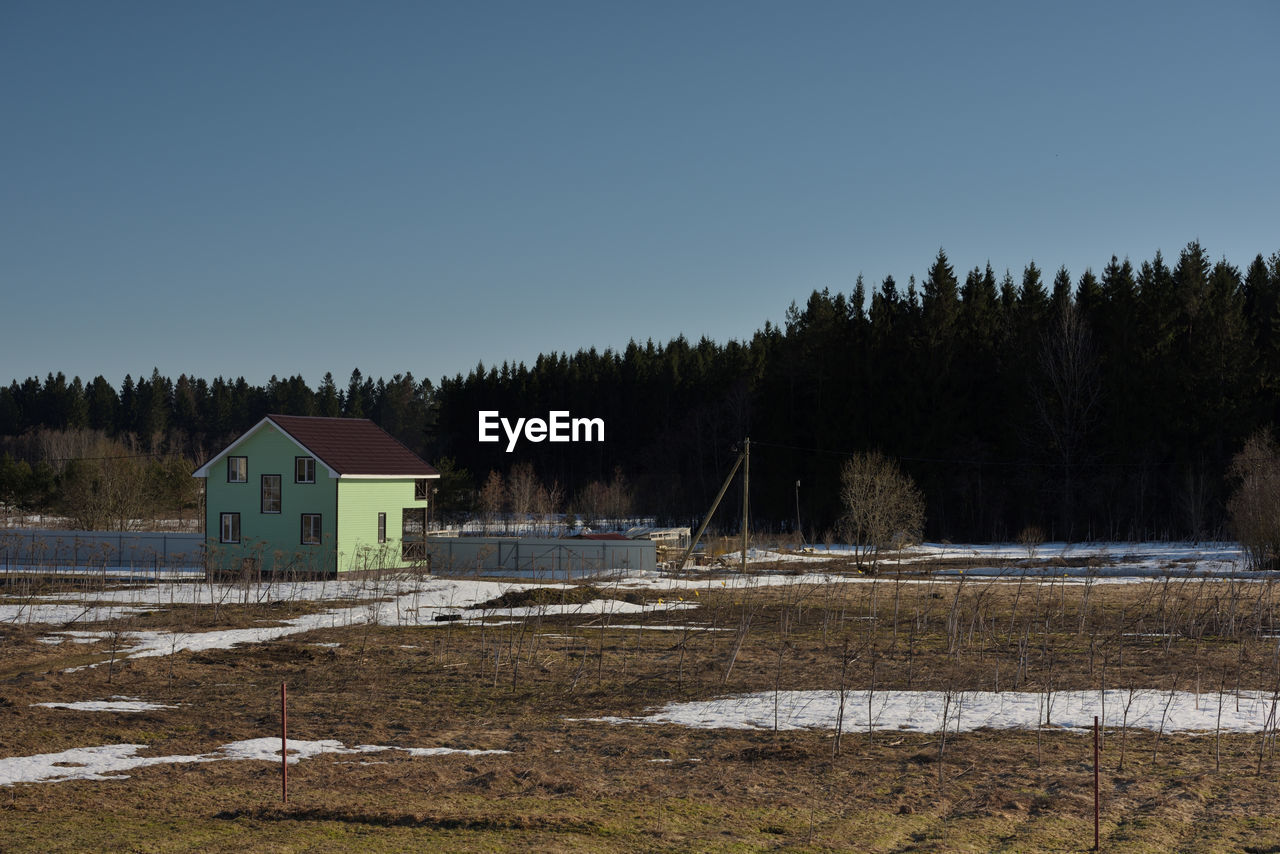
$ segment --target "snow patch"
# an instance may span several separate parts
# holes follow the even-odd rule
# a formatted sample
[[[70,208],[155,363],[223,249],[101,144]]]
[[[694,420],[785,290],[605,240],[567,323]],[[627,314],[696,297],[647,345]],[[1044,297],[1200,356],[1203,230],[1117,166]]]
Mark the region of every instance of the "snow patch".
[[[157,764],[175,764],[238,760],[280,761],[280,739],[267,737],[234,742],[224,745],[214,752],[196,755],[138,756],[148,746],[140,744],[103,745],[30,756],[0,759],[0,786],[9,786],[17,783],[56,782],[71,780],[109,780],[128,779],[125,771]],[[293,764],[325,753],[360,754],[396,750],[415,756],[438,756],[458,753],[470,756],[508,754],[506,750],[470,750],[447,748],[406,748],[372,745],[347,746],[336,740],[307,741],[290,739],[288,743],[288,763]]]
[[[846,691],[843,731],[887,730],[932,733],[942,730],[965,732],[981,729],[1035,729],[1042,726],[1070,730],[1090,730],[1097,715],[1106,728],[1130,727],[1175,732],[1254,732],[1275,728],[1280,699],[1272,693],[1245,691],[1235,694],[1172,692],[1150,689],[1117,689],[1104,691],[1066,691],[1050,693],[959,691],[948,694],[935,691]],[[674,724],[693,728],[758,729],[835,729],[839,710],[839,691],[783,691],[752,694],[712,700],[670,704],[650,714],[638,717],[605,717],[590,720],[616,724]]]
[[[180,708],[176,705],[152,703],[135,698],[120,697],[110,700],[70,702],[46,702],[30,704],[34,707],[39,707],[80,711],[137,712]]]

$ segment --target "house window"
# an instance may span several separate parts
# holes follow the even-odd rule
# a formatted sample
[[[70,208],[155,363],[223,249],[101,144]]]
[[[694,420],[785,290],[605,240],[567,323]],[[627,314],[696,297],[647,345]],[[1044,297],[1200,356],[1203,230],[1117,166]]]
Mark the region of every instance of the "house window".
[[[247,457],[243,456],[231,456],[227,458],[227,483],[243,483],[247,482]]]
[[[321,514],[301,514],[301,545],[319,545],[322,539],[321,524]]]
[[[261,479],[261,513],[281,513],[281,494],[282,488],[281,484],[282,478],[279,474],[263,475]]]
[[[425,501],[428,497],[428,479],[424,478],[419,478],[415,480],[414,491],[414,499],[420,501]]]
[[[377,542],[381,544],[386,542],[386,527],[387,515],[384,511],[377,514]]]
[[[220,513],[220,543],[236,544],[240,543],[240,513]]]
[[[315,459],[312,457],[306,457],[300,456],[295,458],[295,483],[315,483]]]

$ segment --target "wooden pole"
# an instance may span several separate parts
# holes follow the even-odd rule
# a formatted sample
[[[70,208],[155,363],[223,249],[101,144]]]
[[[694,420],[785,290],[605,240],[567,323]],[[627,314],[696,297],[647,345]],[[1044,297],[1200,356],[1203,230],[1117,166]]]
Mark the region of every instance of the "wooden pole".
[[[749,464],[750,442],[749,437],[744,440],[743,463],[744,478],[743,487],[743,509],[742,532],[742,552],[741,571],[745,575],[747,567],[749,492]]]
[[[282,778],[282,802],[287,803],[288,797],[287,752],[287,691],[286,684],[282,681],[280,694],[281,702],[281,752],[282,762],[281,766]]]
[[[740,453],[713,502],[711,508],[705,516],[682,556],[677,568],[683,570],[689,558],[695,549],[709,522],[732,481],[739,467],[743,461],[743,454]]]
[[[1093,742],[1094,762],[1094,851],[1100,851],[1100,791],[1099,768],[1099,717],[1094,715]]]
[[[798,478],[795,483],[796,528],[796,530],[801,546],[805,543],[802,530],[800,513],[799,492],[801,482]]]

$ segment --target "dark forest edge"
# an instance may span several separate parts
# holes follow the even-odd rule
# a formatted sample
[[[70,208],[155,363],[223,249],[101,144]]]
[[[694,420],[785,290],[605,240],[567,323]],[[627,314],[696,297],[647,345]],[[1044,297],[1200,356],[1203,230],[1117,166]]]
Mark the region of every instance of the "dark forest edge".
[[[1032,526],[1054,540],[1199,539],[1225,536],[1232,462],[1251,436],[1280,419],[1280,252],[1256,256],[1243,272],[1192,241],[1170,268],[1160,253],[1137,266],[1113,256],[1098,275],[1090,269],[1074,280],[1064,267],[1049,282],[1033,262],[1019,276],[976,267],[960,279],[941,249],[919,285],[913,276],[903,290],[891,276],[869,291],[860,276],[849,295],[816,290],[803,305],[792,304],[781,327],[767,322],[746,341],[629,342],[625,348],[542,354],[531,364],[483,365],[435,384],[408,373],[373,380],[355,369],[344,389],[328,373],[314,390],[299,375],[254,387],[243,380],[127,376],[118,390],[100,376],[87,383],[58,374],[0,387],[0,501],[29,510],[56,507],[86,459],[128,457],[149,465],[149,491],[159,502],[191,500],[176,483],[181,459],[192,468],[269,413],[369,417],[444,471],[440,505],[447,514],[482,510],[483,487],[523,462],[565,510],[589,493],[623,484],[634,510],[686,525],[706,511],[744,436],[752,437],[751,504],[753,528],[788,532],[799,523],[807,539],[822,539],[840,518],[840,465],[852,454],[873,449],[897,460],[926,497],[925,536],[936,539],[1010,541]],[[537,416],[556,409],[605,419],[605,442],[593,444],[520,444],[515,453],[476,441],[478,410]]]

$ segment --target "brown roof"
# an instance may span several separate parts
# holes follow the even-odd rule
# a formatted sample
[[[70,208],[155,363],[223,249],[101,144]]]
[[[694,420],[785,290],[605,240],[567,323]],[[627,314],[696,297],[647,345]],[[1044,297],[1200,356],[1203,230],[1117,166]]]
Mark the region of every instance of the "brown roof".
[[[368,419],[293,416],[271,414],[268,419],[311,452],[320,460],[340,475],[409,475],[421,477],[438,475],[438,471],[421,459],[395,438]]]

